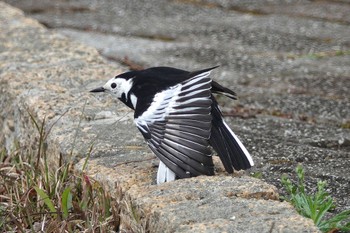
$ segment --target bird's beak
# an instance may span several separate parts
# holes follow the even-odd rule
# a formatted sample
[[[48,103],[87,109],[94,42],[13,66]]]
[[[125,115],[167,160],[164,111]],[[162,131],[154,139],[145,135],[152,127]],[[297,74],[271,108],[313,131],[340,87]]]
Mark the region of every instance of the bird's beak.
[[[98,87],[100,88],[97,88],[89,91],[92,92],[104,92],[105,90],[106,89],[102,87]]]

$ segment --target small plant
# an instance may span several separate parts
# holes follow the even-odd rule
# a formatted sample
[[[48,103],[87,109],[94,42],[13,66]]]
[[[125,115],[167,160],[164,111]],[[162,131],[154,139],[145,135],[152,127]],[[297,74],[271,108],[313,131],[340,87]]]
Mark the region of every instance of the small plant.
[[[286,200],[295,206],[296,210],[302,215],[313,220],[315,224],[321,231],[326,232],[334,232],[338,231],[345,232],[350,232],[350,210],[346,210],[328,219],[325,218],[327,212],[335,208],[333,200],[325,190],[326,185],[326,181],[318,181],[317,186],[317,190],[315,194],[307,194],[305,190],[305,174],[304,170],[301,165],[298,165],[296,169],[297,179],[297,184],[294,184],[286,175],[282,176],[281,182],[287,192],[287,196],[282,198]]]
[[[252,178],[253,177],[258,179],[262,179],[263,177],[263,176],[262,172],[256,171],[258,172],[254,172],[250,174]]]
[[[92,179],[83,172],[73,172],[72,163],[61,163],[59,169],[54,169],[48,165],[47,142],[46,144],[47,135],[51,128],[46,133],[44,129],[45,123],[45,119],[41,122],[37,122],[31,114],[30,116],[38,133],[38,141],[32,146],[36,149],[21,148],[18,144],[15,144],[13,151],[9,153],[4,149],[0,150],[0,232],[115,232],[119,230],[119,225],[118,204],[115,202],[98,182]],[[93,147],[91,147],[84,165],[85,166]],[[59,160],[63,161],[61,157]]]

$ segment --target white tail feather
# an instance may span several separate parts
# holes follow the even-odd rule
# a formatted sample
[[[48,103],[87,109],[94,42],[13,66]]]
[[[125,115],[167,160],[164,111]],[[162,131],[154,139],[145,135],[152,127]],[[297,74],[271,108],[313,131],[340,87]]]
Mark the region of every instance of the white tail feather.
[[[174,181],[176,176],[174,172],[169,169],[164,163],[160,161],[158,170],[157,175],[157,184],[160,184],[165,182]]]
[[[229,131],[236,141],[242,150],[249,162],[251,166],[254,166],[254,163],[252,158],[250,154],[243,144],[235,134],[226,123],[223,119],[223,122],[225,126]]]

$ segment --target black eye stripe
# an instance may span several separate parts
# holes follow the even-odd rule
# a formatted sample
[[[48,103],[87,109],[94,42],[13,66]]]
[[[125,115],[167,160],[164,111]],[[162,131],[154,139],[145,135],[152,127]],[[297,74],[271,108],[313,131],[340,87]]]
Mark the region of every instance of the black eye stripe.
[[[117,86],[116,83],[112,83],[111,85],[111,89],[112,87],[113,89]]]

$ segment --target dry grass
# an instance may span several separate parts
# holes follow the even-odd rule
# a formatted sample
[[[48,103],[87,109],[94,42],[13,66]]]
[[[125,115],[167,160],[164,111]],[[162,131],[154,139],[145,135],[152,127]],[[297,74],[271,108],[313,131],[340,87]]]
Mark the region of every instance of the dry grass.
[[[38,140],[36,144],[31,146],[33,149],[22,148],[15,142],[14,149],[9,153],[3,148],[0,153],[0,232],[111,232],[115,232],[119,231],[119,226],[118,203],[115,202],[98,182],[87,176],[84,172],[80,173],[73,172],[72,164],[63,164],[57,169],[50,168],[47,162],[46,143],[45,141],[47,137],[44,132],[45,118],[40,124],[31,117],[38,133]]]

